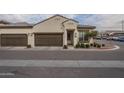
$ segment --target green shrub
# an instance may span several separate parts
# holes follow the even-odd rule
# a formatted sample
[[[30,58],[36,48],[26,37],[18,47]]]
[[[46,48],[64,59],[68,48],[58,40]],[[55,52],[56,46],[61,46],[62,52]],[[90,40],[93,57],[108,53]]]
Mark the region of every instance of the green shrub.
[[[80,48],[80,44],[78,44],[80,43],[76,44],[75,48],[76,46],[76,48]]]
[[[68,47],[69,46],[65,45],[64,44],[63,49],[68,49]]]
[[[87,44],[86,43],[85,48],[89,48],[90,46],[91,45]]]
[[[93,45],[91,42],[90,46],[92,47]]]
[[[105,47],[105,44],[102,44],[102,47]]]
[[[97,48],[101,48],[101,45],[99,44],[97,44]]]
[[[27,48],[31,48],[31,45],[27,45]]]
[[[96,47],[97,45],[98,44],[94,42],[93,46]]]
[[[80,46],[81,48],[85,48],[85,46],[83,42]]]

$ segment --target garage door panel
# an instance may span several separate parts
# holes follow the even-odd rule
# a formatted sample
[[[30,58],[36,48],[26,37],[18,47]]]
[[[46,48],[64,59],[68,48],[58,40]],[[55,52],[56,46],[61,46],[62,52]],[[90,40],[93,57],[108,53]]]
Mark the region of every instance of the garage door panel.
[[[35,45],[38,46],[62,46],[63,39],[62,38],[62,34],[35,34]]]
[[[27,35],[25,34],[2,34],[1,37],[1,46],[26,46],[27,44]]]

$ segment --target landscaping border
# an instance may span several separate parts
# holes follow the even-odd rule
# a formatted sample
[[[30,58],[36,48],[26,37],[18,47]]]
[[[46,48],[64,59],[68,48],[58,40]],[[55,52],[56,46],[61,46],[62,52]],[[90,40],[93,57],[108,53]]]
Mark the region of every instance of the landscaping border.
[[[11,51],[113,51],[119,49],[120,49],[120,47],[116,45],[112,46],[114,47],[110,47],[106,48],[108,47],[104,48],[98,48],[94,49],[90,48],[92,49],[88,48],[80,48],[68,47],[68,49],[64,49],[61,47],[42,47],[28,48],[21,47],[17,48],[15,47],[9,48],[10,47],[4,48],[0,48],[0,50]]]

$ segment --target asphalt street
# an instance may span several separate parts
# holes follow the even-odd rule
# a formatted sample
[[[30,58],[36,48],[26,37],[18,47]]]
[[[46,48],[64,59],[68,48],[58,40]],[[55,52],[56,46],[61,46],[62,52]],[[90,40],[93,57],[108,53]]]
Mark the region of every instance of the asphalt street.
[[[0,67],[0,77],[3,78],[124,78],[124,68],[77,68],[71,67],[73,68],[59,67]]]
[[[124,68],[122,67],[101,67],[62,67],[38,67],[34,66],[30,67],[22,66],[2,66],[1,64],[0,69],[0,77],[3,78],[124,78]],[[111,42],[118,45],[119,47],[120,45],[120,49],[112,51],[48,51],[44,50],[40,51],[26,51],[22,50],[20,51],[14,50],[10,51],[6,50],[0,50],[0,62],[2,63],[3,60],[26,60],[24,61],[31,60],[35,60],[33,61],[40,60],[62,60],[60,61],[69,60],[67,61],[72,60],[92,60],[96,61],[100,60],[105,61],[117,61],[124,62],[124,42]]]
[[[31,51],[20,50],[22,51],[14,50],[10,51],[6,50],[0,50],[0,60],[8,60],[6,59],[13,60],[124,60],[124,42],[112,42],[118,45],[119,47],[120,45],[120,49],[116,50],[108,51],[58,51],[60,50],[56,51],[49,51],[45,50],[33,51],[29,50]]]

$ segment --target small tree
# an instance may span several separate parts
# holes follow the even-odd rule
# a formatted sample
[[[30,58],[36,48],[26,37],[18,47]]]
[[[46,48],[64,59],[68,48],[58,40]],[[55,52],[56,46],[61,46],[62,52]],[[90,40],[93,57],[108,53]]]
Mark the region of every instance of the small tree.
[[[93,31],[89,32],[89,37],[93,37],[93,38],[97,36],[98,32],[96,31]]]
[[[90,44],[91,43],[95,43],[94,42],[93,38],[97,36],[98,32],[96,31],[90,31],[92,32],[87,32],[86,35],[89,39]]]

